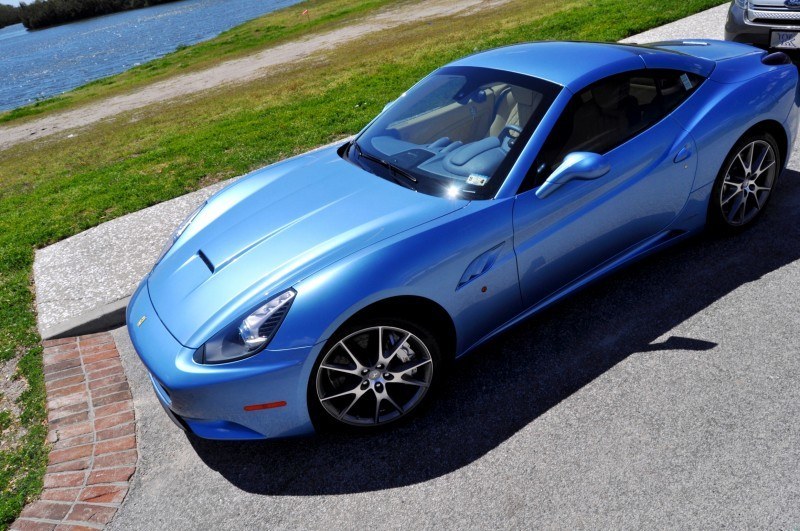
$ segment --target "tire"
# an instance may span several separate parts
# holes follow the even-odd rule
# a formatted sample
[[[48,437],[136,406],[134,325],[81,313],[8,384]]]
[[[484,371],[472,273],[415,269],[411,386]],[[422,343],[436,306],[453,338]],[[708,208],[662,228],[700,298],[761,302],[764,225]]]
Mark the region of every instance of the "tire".
[[[709,228],[714,232],[725,235],[738,233],[752,226],[760,217],[768,204],[782,170],[782,156],[777,142],[768,132],[744,135],[731,150],[722,166],[712,189],[707,218]]]
[[[430,401],[437,389],[443,367],[441,351],[436,337],[424,327],[406,320],[388,317],[381,317],[345,324],[325,345],[312,370],[308,385],[309,413],[316,428],[325,431],[333,430],[363,433],[403,422],[418,414]],[[378,336],[382,339],[382,356],[379,360]]]

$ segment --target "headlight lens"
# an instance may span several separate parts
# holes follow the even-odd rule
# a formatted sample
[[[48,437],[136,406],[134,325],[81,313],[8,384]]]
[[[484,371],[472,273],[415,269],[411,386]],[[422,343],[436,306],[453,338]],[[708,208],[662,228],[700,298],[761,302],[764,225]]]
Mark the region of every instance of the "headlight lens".
[[[250,314],[236,326],[230,327],[211,339],[195,353],[194,360],[199,363],[212,364],[236,361],[253,355],[265,348],[277,331],[285,317],[296,294],[295,290],[289,289],[273,298]]]
[[[193,211],[176,227],[163,248],[156,262],[158,264],[194,220],[200,212],[205,207],[206,201]]]

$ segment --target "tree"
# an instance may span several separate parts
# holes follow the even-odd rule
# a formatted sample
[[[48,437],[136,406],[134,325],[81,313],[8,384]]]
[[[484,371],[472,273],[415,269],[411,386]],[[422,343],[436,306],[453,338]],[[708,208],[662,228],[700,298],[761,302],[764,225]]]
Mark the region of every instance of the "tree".
[[[96,16],[169,2],[175,0],[35,0],[31,3],[21,2],[18,11],[22,22],[28,29],[37,29],[66,23]]]
[[[0,28],[21,22],[19,11],[17,7],[12,6],[8,5],[0,4]]]

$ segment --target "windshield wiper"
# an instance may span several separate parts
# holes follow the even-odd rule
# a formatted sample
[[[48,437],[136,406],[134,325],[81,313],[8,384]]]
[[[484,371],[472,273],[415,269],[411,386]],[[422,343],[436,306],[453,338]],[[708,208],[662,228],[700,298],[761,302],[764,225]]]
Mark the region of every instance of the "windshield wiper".
[[[355,139],[350,143],[355,148],[357,153],[360,158],[364,158],[382,166],[387,169],[392,173],[393,177],[398,175],[415,184],[418,182],[417,178],[405,170],[385,160],[367,153],[364,153]],[[415,191],[417,190],[414,186],[400,180],[395,177],[395,181]]]

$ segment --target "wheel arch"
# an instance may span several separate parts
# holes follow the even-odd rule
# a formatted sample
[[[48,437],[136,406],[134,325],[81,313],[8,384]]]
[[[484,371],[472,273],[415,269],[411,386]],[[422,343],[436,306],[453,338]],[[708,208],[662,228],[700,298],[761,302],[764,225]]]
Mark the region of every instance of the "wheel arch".
[[[752,125],[737,138],[724,160],[717,176],[709,193],[705,225],[717,234],[730,234],[747,226],[752,220],[745,222],[738,226],[729,226],[725,224],[720,216],[724,216],[720,206],[714,198],[719,192],[720,183],[728,169],[729,161],[736,151],[753,139],[762,138],[766,134],[773,138],[777,144],[779,163],[777,178],[782,170],[788,158],[789,137],[787,132],[782,124],[772,119],[766,119]],[[758,211],[763,209],[760,205]]]
[[[433,333],[438,341],[443,355],[450,359],[455,357],[457,341],[457,335],[454,321],[448,312],[439,304],[428,298],[416,295],[400,295],[386,298],[376,301],[360,309],[347,318],[337,329],[337,330],[353,322],[388,315],[398,318],[402,318],[417,323],[424,323],[429,332]]]
[[[774,137],[778,143],[781,159],[781,169],[786,165],[788,154],[788,134],[783,125],[777,121],[772,119],[768,119],[757,123],[744,132],[737,140],[737,142],[748,135],[762,133],[767,133]]]

